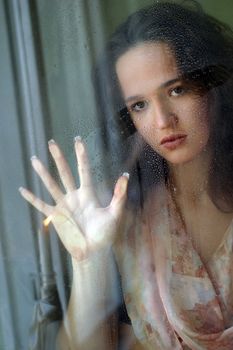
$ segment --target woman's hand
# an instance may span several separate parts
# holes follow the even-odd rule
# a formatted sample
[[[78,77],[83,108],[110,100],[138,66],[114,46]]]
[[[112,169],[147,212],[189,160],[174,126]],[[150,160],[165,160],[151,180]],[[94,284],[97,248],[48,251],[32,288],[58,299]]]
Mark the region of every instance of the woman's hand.
[[[103,248],[107,248],[113,242],[122,213],[123,213],[128,181],[128,174],[123,174],[118,180],[115,186],[113,196],[109,206],[104,208],[100,207],[92,182],[87,154],[83,143],[79,137],[75,137],[75,146],[74,146],[78,164],[78,170],[80,181],[80,188],[76,187],[75,182],[70,169],[59,146],[53,140],[49,141],[49,150],[56,164],[60,178],[65,189],[66,193],[64,194],[42,163],[37,157],[32,157],[32,164],[34,169],[40,177],[46,187],[56,203],[55,206],[48,205],[26,189],[20,187],[20,192],[25,199],[46,216],[50,218],[60,238],[67,250],[76,261],[80,261],[89,258],[91,254]]]

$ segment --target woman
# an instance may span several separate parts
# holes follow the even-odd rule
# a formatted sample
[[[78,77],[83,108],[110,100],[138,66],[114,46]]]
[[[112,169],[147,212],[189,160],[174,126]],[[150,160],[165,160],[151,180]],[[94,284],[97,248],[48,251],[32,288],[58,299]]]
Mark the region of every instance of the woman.
[[[114,288],[111,245],[114,251],[120,274],[124,299],[132,326],[124,326],[128,336],[131,332],[132,346],[143,349],[233,349],[232,249],[233,237],[232,158],[233,154],[232,89],[233,43],[230,29],[207,15],[193,2],[188,6],[165,2],[157,3],[132,15],[115,32],[107,45],[104,57],[96,72],[97,92],[102,112],[109,120],[109,104],[120,115],[119,124],[129,126],[134,135],[129,138],[138,147],[129,158],[132,164],[127,196],[128,174],[123,174],[116,183],[112,200],[107,208],[100,208],[90,177],[88,162],[84,144],[79,137],[74,140],[81,186],[77,189],[70,171],[59,147],[53,140],[49,142],[49,149],[56,163],[66,194],[63,193],[39,160],[33,156],[32,164],[57,204],[53,207],[45,204],[26,189],[20,189],[24,198],[51,219],[61,239],[71,256],[73,265],[73,287],[62,338],[65,333],[64,349],[69,344],[71,349],[115,349],[117,345],[116,322],[115,314],[106,320],[108,313],[106,300],[112,299],[110,290]],[[98,291],[93,299],[93,290]]]

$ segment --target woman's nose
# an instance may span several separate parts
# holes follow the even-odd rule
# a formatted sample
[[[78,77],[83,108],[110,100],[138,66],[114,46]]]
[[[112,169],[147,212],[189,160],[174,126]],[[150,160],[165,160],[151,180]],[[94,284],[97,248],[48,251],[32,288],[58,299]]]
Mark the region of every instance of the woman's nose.
[[[155,124],[158,129],[162,129],[175,126],[177,124],[178,120],[177,116],[172,109],[172,108],[168,101],[164,100],[160,100],[156,99],[153,103],[153,117]]]

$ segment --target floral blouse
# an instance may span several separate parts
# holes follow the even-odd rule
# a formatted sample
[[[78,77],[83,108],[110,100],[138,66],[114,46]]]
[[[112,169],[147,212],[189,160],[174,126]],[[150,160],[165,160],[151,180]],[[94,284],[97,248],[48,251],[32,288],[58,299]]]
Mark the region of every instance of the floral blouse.
[[[155,200],[151,199],[146,205],[144,212],[130,218],[127,222],[127,227],[117,241],[115,247],[115,251],[121,277],[124,298],[127,309],[135,334],[143,349],[164,350],[192,349],[197,350],[229,350],[233,348],[233,220],[224,235],[222,242],[208,263],[204,264],[194,247],[189,236],[185,231],[181,220],[177,214],[172,198],[165,186],[160,185],[156,190]]]

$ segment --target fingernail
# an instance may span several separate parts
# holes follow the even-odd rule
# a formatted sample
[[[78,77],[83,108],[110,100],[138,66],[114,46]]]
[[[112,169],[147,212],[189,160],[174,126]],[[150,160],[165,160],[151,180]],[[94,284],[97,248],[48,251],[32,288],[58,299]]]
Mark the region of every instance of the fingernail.
[[[50,139],[48,142],[49,145],[55,144],[56,142],[55,143],[54,139]]]
[[[76,146],[79,152],[82,153],[84,151],[84,147],[82,141],[81,143],[82,139],[80,136],[76,136],[78,137],[75,137],[75,142],[77,142]]]
[[[36,159],[38,159],[36,155],[34,155],[29,159],[32,161]]]
[[[125,172],[121,175],[129,179],[130,176],[128,172]]]
[[[74,142],[78,141],[82,141],[82,137],[80,136],[75,136],[74,138]]]
[[[23,187],[19,187],[18,190],[20,192],[21,192],[25,189]]]

